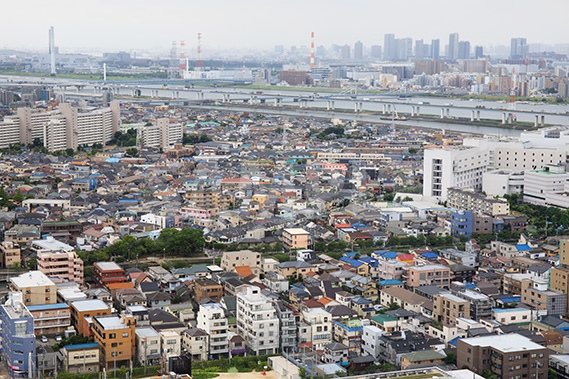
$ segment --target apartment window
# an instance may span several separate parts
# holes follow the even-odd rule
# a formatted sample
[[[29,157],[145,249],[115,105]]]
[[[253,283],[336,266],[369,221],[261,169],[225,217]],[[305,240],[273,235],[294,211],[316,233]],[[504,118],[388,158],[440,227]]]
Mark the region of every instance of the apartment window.
[[[116,338],[116,334],[114,333],[110,333],[109,336],[110,339],[112,339]]]

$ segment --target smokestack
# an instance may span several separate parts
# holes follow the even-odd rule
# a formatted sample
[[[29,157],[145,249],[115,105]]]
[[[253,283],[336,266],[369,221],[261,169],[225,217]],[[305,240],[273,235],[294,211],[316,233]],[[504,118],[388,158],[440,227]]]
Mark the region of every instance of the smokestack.
[[[314,67],[315,61],[315,57],[314,48],[315,50],[314,43],[314,32],[312,32],[311,35],[311,54],[310,65],[311,71]]]
[[[55,59],[55,51],[54,32],[54,28],[52,25],[49,30],[49,44],[50,64],[50,72],[53,76],[54,75],[56,74]]]

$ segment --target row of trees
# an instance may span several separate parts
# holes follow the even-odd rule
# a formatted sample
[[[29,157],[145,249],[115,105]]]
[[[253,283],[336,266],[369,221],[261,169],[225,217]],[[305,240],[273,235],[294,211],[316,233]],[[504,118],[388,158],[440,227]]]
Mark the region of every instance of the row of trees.
[[[208,142],[213,140],[208,136],[206,134],[202,134],[199,136],[192,134],[184,134],[182,142],[184,144],[190,144],[203,143]]]
[[[162,230],[158,238],[154,240],[149,238],[137,239],[129,235],[125,236],[119,241],[111,245],[99,250],[91,252],[81,252],[77,253],[86,264],[92,264],[93,262],[109,260],[112,256],[118,262],[134,260],[137,257],[165,255],[172,256],[183,256],[187,257],[196,255],[202,253],[205,242],[202,230],[189,228],[179,230],[171,228],[167,228]]]

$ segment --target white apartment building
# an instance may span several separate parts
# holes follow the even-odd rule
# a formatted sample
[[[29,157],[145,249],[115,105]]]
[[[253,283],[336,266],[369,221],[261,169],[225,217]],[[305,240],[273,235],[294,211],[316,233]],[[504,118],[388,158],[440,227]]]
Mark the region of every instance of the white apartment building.
[[[313,349],[323,349],[324,345],[328,344],[332,342],[332,314],[321,308],[315,308],[302,311],[302,321],[299,325],[299,342],[302,343],[311,342]]]
[[[524,201],[534,204],[549,206],[555,206],[563,208],[569,208],[569,198],[566,194],[569,190],[569,173],[566,173],[564,166],[546,166],[544,170],[536,171],[526,171],[524,178]]]
[[[237,326],[238,332],[245,341],[246,345],[248,351],[256,355],[260,355],[277,353],[279,349],[280,335],[280,325],[276,310],[270,300],[262,294],[260,288],[254,286],[246,287],[246,292],[237,294]]]
[[[30,144],[38,137],[47,149],[51,151],[73,148],[75,150],[81,145],[97,143],[104,144],[113,138],[115,132],[119,130],[120,118],[120,106],[118,102],[111,102],[109,107],[103,108],[76,108],[67,103],[61,103],[58,109],[46,112],[30,108],[18,108],[16,115],[6,116],[0,123],[0,148],[5,148],[14,143]]]
[[[179,332],[171,330],[163,330],[159,332],[161,343],[162,351],[164,359],[168,359],[168,357],[176,357],[181,355],[181,335]]]
[[[380,349],[380,337],[386,333],[374,325],[364,325],[363,328],[361,337],[362,341],[362,349],[365,355],[373,356],[376,361],[379,361]]]
[[[219,303],[200,304],[197,319],[197,328],[198,328],[206,332],[209,336],[209,347],[208,349],[213,359],[217,359],[229,356],[228,323],[224,310]]]
[[[423,196],[428,200],[433,200],[446,201],[447,197],[447,189],[450,187],[463,188],[472,188],[476,190],[482,190],[482,174],[486,172],[490,162],[490,159],[488,150],[477,148],[461,147],[457,148],[431,149],[424,150],[424,173]]]
[[[136,356],[138,361],[144,366],[152,366],[159,363],[161,356],[161,336],[153,327],[138,327],[135,329],[136,343]]]

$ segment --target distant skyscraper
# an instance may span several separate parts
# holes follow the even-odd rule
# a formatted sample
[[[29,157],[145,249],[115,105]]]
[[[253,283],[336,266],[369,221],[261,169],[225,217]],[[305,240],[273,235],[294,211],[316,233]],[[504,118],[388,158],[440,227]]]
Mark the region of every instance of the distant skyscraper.
[[[284,46],[282,45],[275,45],[274,50],[275,53],[279,54],[283,54],[284,52]]]
[[[384,46],[383,44],[384,52],[384,59],[387,60],[394,60],[395,52],[395,35],[393,34],[385,34],[384,37]]]
[[[468,41],[461,41],[459,42],[458,51],[458,59],[469,59],[470,57],[470,42]]]
[[[524,57],[528,52],[527,39],[525,38],[512,38],[511,41],[511,46],[510,57],[515,59],[519,59]]]
[[[49,30],[49,44],[50,64],[50,72],[52,75],[56,74],[56,66],[55,53],[56,55],[54,36],[54,28],[52,25]]]
[[[415,43],[415,49],[414,53],[415,59],[423,59],[424,55],[424,45],[423,40],[416,40]]]
[[[440,40],[438,39],[433,39],[431,42],[431,58],[438,60],[440,57]]]
[[[354,59],[357,60],[362,60],[363,58],[363,44],[361,41],[357,41],[354,46]]]
[[[477,59],[482,58],[484,57],[483,48],[482,46],[476,46],[475,49],[475,58]]]
[[[351,50],[349,45],[344,45],[341,49],[341,55],[342,59],[350,59],[351,54]]]
[[[455,60],[458,58],[459,38],[459,34],[457,33],[453,33],[449,35],[448,55],[447,58],[451,60]]]
[[[371,48],[370,54],[372,58],[381,58],[382,50],[381,46],[379,45],[372,45]]]

